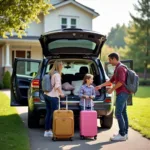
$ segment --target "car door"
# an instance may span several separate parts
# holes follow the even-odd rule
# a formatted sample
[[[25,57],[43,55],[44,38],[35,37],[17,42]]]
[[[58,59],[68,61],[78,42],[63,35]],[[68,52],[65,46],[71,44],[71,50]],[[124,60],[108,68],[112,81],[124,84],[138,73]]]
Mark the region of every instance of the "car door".
[[[110,79],[112,77],[115,69],[115,66],[112,66],[109,62],[105,62],[105,69],[106,73]],[[122,63],[128,67],[129,69],[133,69],[133,60],[124,60],[120,62]],[[128,105],[132,105],[132,95],[130,95],[128,100],[127,103]]]
[[[10,105],[13,106],[27,106],[28,104],[28,88],[29,90],[31,80],[35,77],[39,67],[41,60],[26,59],[22,58],[15,58],[13,66],[13,69],[11,79],[11,101]]]

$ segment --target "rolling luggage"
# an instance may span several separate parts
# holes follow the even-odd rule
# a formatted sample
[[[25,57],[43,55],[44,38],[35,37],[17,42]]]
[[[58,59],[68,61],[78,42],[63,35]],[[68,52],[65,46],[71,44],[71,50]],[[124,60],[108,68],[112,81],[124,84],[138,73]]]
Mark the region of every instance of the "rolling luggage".
[[[87,111],[89,110],[85,110],[85,99],[84,102],[84,110],[80,111],[80,138],[83,139],[86,137],[94,137],[95,141],[97,138],[97,111],[93,110]],[[91,105],[92,107],[92,102]]]
[[[66,95],[66,109],[62,109],[61,111],[60,106],[60,97],[59,100],[59,110],[55,110],[53,114],[53,136],[52,140],[54,141],[58,139],[68,139],[72,140],[72,138],[74,135],[74,115],[72,110],[68,110],[68,98]]]

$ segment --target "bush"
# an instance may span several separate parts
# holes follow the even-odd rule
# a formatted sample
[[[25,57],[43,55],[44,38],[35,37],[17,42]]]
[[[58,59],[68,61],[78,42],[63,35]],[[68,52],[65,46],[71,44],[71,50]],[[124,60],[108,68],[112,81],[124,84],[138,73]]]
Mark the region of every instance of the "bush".
[[[3,84],[0,80],[0,89],[3,89]]]
[[[10,89],[10,78],[11,76],[9,71],[7,71],[4,73],[3,80],[3,87],[6,89]]]
[[[150,86],[150,79],[144,80],[145,79],[140,79],[139,84],[140,85],[145,85]]]

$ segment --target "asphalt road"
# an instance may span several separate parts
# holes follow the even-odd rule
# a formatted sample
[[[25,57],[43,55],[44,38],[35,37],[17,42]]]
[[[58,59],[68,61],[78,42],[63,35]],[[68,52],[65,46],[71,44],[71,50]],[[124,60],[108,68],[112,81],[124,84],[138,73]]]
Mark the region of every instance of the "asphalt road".
[[[98,129],[98,135],[97,140],[88,139],[86,140],[80,140],[79,134],[79,130],[75,131],[75,135],[73,139],[75,140],[71,141],[56,141],[54,142],[50,139],[52,138],[46,138],[43,136],[44,130],[44,126],[43,128],[33,129],[29,129],[27,126],[27,107],[17,107],[18,114],[20,115],[25,125],[25,128],[27,128],[30,141],[31,150],[84,150],[82,149],[87,150],[150,150],[150,140],[149,140],[145,138],[139,133],[130,128],[129,131],[129,138],[127,141],[117,142],[113,142],[109,140],[112,135],[118,131],[118,127],[116,119],[114,119],[113,127],[109,130],[105,130],[101,128],[100,128],[99,124],[99,120],[98,119],[98,124],[99,128]],[[9,91],[2,91],[5,92],[8,96],[10,95]]]

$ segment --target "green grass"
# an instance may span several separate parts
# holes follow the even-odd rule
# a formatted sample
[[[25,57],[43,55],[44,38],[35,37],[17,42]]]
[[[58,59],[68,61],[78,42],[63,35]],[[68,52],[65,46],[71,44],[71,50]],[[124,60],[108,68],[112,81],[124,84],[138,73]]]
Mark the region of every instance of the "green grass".
[[[3,150],[30,150],[29,141],[28,135],[23,123],[21,119],[18,115],[15,108],[9,106],[10,104],[9,98],[4,94],[1,91],[0,94],[0,149]]]
[[[150,86],[145,86],[147,87],[141,86],[140,86],[138,91],[133,98],[133,106],[129,106],[128,108],[129,124],[132,128],[138,131],[145,137],[150,139]]]

